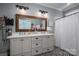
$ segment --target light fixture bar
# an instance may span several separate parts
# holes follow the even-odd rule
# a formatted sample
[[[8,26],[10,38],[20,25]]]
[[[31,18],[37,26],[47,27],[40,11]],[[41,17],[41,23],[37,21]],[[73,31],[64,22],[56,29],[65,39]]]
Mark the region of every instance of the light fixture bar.
[[[16,5],[17,8],[22,9],[23,7],[24,10],[28,10],[30,8],[28,7],[17,5]]]
[[[44,14],[49,12],[43,10],[39,10],[39,13],[40,11],[43,15]]]

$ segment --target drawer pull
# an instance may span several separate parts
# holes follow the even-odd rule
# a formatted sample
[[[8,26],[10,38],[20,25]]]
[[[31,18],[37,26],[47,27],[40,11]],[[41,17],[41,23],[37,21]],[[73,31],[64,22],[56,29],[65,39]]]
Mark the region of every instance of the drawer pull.
[[[50,38],[49,36],[48,38]]]
[[[49,50],[48,48],[47,50]]]
[[[38,39],[37,37],[36,39]]]
[[[38,45],[38,43],[35,44]]]
[[[38,50],[36,50],[36,53],[38,53]]]
[[[20,41],[24,41],[22,38]]]

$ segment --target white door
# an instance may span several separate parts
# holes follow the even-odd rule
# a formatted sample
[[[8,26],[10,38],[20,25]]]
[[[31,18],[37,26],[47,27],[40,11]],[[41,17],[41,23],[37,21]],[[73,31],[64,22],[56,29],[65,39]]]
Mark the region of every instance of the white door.
[[[10,54],[12,55],[16,55],[21,56],[22,54],[22,40],[20,39],[11,39],[10,42]]]

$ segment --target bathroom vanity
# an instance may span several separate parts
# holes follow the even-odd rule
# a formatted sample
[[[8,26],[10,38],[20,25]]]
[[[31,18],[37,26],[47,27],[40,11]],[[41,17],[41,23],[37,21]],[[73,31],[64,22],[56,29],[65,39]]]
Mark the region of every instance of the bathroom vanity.
[[[13,34],[12,32],[12,36],[8,36],[7,39],[10,39],[10,55],[13,56],[28,56],[41,54],[52,50],[54,49],[54,37],[53,33],[43,33],[43,31],[47,32],[47,19],[45,18],[38,17],[34,16],[24,15],[16,14],[16,23],[15,30],[16,28],[16,33],[21,33],[19,34]],[[29,31],[29,34],[21,34],[22,32],[26,33],[27,32],[28,33]],[[33,31],[35,34],[32,34]],[[42,33],[37,33],[40,32]]]
[[[28,56],[41,54],[46,52],[51,51],[54,49],[54,35],[49,33],[50,34],[37,34],[23,35],[16,35],[8,36],[7,39],[10,39],[10,55],[13,56]]]

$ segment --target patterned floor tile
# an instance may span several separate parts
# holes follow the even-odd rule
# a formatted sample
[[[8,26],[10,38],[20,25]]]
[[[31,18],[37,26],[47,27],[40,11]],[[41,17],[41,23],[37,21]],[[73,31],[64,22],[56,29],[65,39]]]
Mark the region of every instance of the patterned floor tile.
[[[57,47],[55,47],[54,50],[49,52],[43,53],[39,55],[36,56],[75,56],[73,55],[68,52]]]

